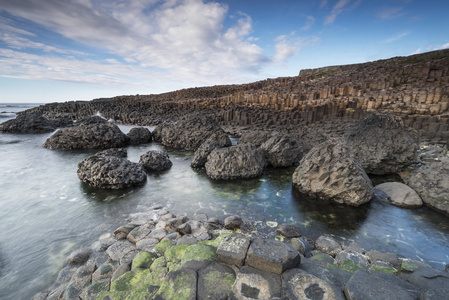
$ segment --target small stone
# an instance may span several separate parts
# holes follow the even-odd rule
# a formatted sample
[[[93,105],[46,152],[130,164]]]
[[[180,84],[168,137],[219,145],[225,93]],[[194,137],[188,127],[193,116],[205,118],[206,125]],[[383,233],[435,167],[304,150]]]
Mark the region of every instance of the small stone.
[[[287,238],[297,238],[301,236],[301,229],[293,225],[284,223],[284,224],[279,225],[277,229],[276,230],[277,233]]]
[[[190,234],[191,232],[191,226],[187,223],[183,223],[185,224],[182,224],[176,228],[176,231],[180,233],[182,235]]]
[[[124,239],[126,239],[129,232],[133,230],[136,226],[135,226],[131,224],[126,224],[128,225],[121,226],[115,230],[114,229],[113,235],[117,240]]]
[[[191,236],[184,236],[177,240],[177,245],[184,244],[188,245],[192,245],[198,243],[198,240],[195,238]]]
[[[222,229],[224,225],[223,221],[220,220],[220,219],[213,217],[209,219],[208,219],[205,225],[205,227],[209,230],[215,230]]]
[[[374,262],[379,261],[387,263],[392,266],[396,268],[400,267],[400,262],[398,257],[396,254],[390,253],[386,253],[380,252],[376,250],[372,250],[367,253],[368,259],[372,262]]]
[[[342,251],[342,249],[340,245],[336,240],[331,237],[326,235],[321,235],[316,241],[316,248],[319,250],[332,256],[334,256],[338,253]]]
[[[224,221],[224,227],[229,230],[235,230],[240,228],[243,224],[243,220],[238,216],[228,216]]]

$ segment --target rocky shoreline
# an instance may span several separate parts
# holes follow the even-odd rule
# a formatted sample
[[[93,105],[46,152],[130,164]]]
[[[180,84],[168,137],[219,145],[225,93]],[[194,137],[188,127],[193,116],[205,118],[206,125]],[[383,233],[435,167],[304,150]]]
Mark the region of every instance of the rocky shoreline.
[[[421,262],[374,250],[366,251],[355,241],[343,240],[324,234],[314,241],[301,235],[301,229],[291,224],[266,224],[276,230],[276,239],[270,238],[259,233],[256,225],[246,222],[236,215],[225,219],[209,218],[204,214],[195,215],[191,220],[186,216],[176,216],[161,207],[154,207],[152,211],[138,214],[111,233],[105,234],[88,248],[76,250],[68,257],[64,268],[60,271],[55,283],[47,290],[34,295],[33,300],[56,299],[97,299],[101,300],[124,299],[340,299],[449,299],[449,273],[434,268]]]

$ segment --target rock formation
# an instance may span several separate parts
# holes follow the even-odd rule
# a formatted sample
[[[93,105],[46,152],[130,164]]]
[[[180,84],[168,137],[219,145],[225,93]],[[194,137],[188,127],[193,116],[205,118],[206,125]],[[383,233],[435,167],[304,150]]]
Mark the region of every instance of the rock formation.
[[[5,122],[0,125],[0,132],[13,133],[43,133],[55,131],[56,127],[54,127],[53,123],[43,116],[39,114],[35,113],[31,113],[29,114],[25,114],[17,116],[16,118]]]
[[[162,171],[170,169],[173,165],[169,158],[169,156],[166,152],[162,151],[158,151],[152,150],[154,151],[149,151],[146,153],[140,156],[140,158],[139,163],[148,171]]]
[[[296,139],[292,136],[287,134],[276,134],[272,136],[259,147],[264,153],[265,158],[268,165],[275,167],[287,167],[293,165],[297,165],[302,156],[300,146]]]
[[[129,144],[132,145],[138,145],[142,144],[149,143],[152,141],[152,134],[147,128],[141,127],[136,127],[131,129],[127,135],[129,139]]]

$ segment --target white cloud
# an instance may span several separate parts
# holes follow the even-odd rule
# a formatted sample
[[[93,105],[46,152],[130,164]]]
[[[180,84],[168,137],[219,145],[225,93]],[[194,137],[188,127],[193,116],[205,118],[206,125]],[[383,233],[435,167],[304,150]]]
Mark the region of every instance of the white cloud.
[[[311,28],[315,22],[315,18],[312,16],[307,16],[305,25],[300,29],[305,30],[307,30]]]
[[[409,54],[410,55],[420,54],[422,52],[421,48],[418,48],[418,49]]]
[[[330,14],[325,18],[324,23],[326,26],[335,22],[337,16],[344,11],[345,6],[347,6],[350,2],[352,0],[339,0],[334,6]]]
[[[447,43],[441,46],[434,50],[440,50],[444,49],[449,48],[449,43]]]
[[[262,53],[261,48],[256,44],[257,38],[252,36],[252,20],[248,15],[238,14],[234,26],[225,29],[224,22],[228,15],[228,7],[221,3],[199,0],[174,0],[161,2],[157,0],[103,1],[95,0],[49,0],[43,1],[21,0],[2,0],[2,8],[13,15],[30,20],[54,31],[67,38],[119,57],[126,62],[140,65],[143,71],[149,69],[162,69],[166,75],[170,75],[172,79],[181,80],[188,78],[200,84],[235,82],[258,70],[271,60]],[[21,51],[27,47],[62,54],[64,50],[16,37],[8,43],[9,47]],[[278,51],[287,54],[292,50],[285,46]]]
[[[276,52],[274,60],[274,64],[283,64],[287,60],[294,55],[298,54],[303,47],[310,46],[317,42],[319,38],[314,36],[310,37],[295,37],[295,32],[293,32],[289,35],[283,35],[276,37],[275,42],[276,40],[275,48]]]
[[[397,41],[409,35],[411,33],[407,32],[403,32],[383,41],[382,43],[392,43]]]
[[[403,11],[403,7],[387,7],[389,8],[384,8],[378,13],[378,17],[383,20],[395,19],[400,17],[404,15],[406,13]]]

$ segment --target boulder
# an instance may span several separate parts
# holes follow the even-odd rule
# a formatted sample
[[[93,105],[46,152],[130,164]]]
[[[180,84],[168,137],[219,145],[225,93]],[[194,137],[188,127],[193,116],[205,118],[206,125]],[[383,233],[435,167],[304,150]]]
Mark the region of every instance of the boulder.
[[[265,142],[272,136],[272,132],[262,131],[249,131],[251,132],[247,132],[243,133],[238,141],[239,146],[240,145],[247,144],[251,144],[257,147],[259,147]]]
[[[149,143],[152,141],[152,134],[147,128],[143,127],[136,127],[131,129],[127,135],[129,139],[129,144],[132,145],[137,145]]]
[[[244,223],[241,217],[237,216],[233,215],[235,216],[230,216],[225,219],[224,222],[224,227],[229,230],[236,230],[241,228],[241,227]]]
[[[443,158],[439,161],[436,161],[431,163],[416,170],[404,178],[405,183],[419,194],[424,204],[435,210],[449,215],[449,158]]]
[[[213,179],[231,180],[238,179],[248,179],[257,177],[262,175],[265,167],[265,160],[262,152],[253,146],[249,145],[239,145],[230,147],[213,150],[209,156],[206,164],[205,165],[207,175]]]
[[[196,114],[192,115],[189,115],[181,119],[175,123],[161,125],[157,130],[155,137],[159,140],[159,135],[163,145],[177,149],[192,150],[197,150],[201,144],[203,144],[213,133],[224,133],[223,129],[213,120],[208,117]]]
[[[89,119],[76,126],[61,129],[51,136],[43,145],[45,148],[52,149],[60,149],[64,150],[77,149],[103,149],[124,147],[124,146],[128,145],[129,139],[118,127],[117,125],[104,121],[100,121]]]
[[[276,134],[272,136],[259,147],[264,153],[265,158],[268,165],[275,167],[287,167],[293,165],[297,165],[302,155],[299,143],[293,136],[286,134]]]
[[[411,208],[418,207],[422,206],[423,203],[419,195],[413,189],[406,185],[402,183],[398,182],[386,182],[388,183],[383,183],[375,187],[375,192],[379,192],[383,193],[390,202],[392,204],[399,207]]]
[[[288,130],[288,133],[299,143],[299,147],[304,155],[314,147],[326,141],[327,139],[325,135],[317,129],[313,129],[306,126],[296,126],[292,129]]]
[[[109,189],[121,189],[141,185],[146,181],[147,177],[143,167],[126,159],[114,156],[93,155],[88,157],[80,163],[78,165],[77,175],[81,181],[95,187]]]
[[[227,147],[231,146],[231,142],[228,136],[224,133],[220,134],[214,133],[196,150],[191,163],[191,168],[199,168],[204,167],[208,157],[211,152],[215,149],[220,148]]]
[[[141,156],[140,157],[139,164],[143,166],[147,171],[162,171],[170,169],[172,165],[172,163],[169,158],[169,156],[166,152],[162,151],[161,151],[151,150],[153,151],[149,151]]]
[[[365,170],[369,174],[381,175],[395,173],[399,172],[416,161],[419,148],[419,138],[417,132],[413,129],[405,125],[400,117],[390,115],[372,114],[365,119],[358,123],[346,133],[344,139],[347,146],[350,147],[355,154],[360,164]]]
[[[280,235],[290,239],[293,238],[301,237],[301,229],[291,224],[287,224],[285,223],[280,225],[279,225],[276,230],[276,232]]]
[[[15,119],[9,120],[5,122],[0,125],[0,132],[13,133],[20,133],[24,134],[29,133],[45,133],[54,131],[56,128],[51,121],[41,115],[34,113],[28,114],[22,114],[18,115]]]
[[[301,193],[313,198],[325,201],[330,201],[351,206],[358,206],[371,200],[373,193],[373,189],[371,181],[363,169],[358,163],[350,149],[341,143],[328,141],[315,147],[301,160],[300,164],[293,174],[293,186]]]

